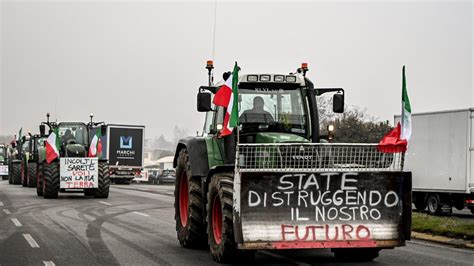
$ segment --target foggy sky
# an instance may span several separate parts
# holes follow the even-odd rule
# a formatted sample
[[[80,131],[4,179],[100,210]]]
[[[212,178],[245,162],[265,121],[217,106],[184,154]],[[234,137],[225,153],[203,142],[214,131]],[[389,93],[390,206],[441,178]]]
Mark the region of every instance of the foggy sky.
[[[147,138],[163,134],[171,139],[174,125],[187,129],[192,134],[201,129],[205,117],[196,111],[196,89],[207,82],[205,62],[212,57],[214,2],[92,2],[1,1],[0,134],[15,134],[20,127],[37,133],[39,121],[44,121],[46,111],[61,121],[88,120],[89,113],[93,112],[98,120],[110,123],[139,124],[146,125]],[[215,57],[216,79],[225,71],[230,70],[234,61],[238,61],[243,73],[286,73],[295,71],[301,62],[308,62],[310,69],[308,76],[320,87],[343,87],[346,91],[346,104],[365,108],[369,114],[383,120],[393,120],[393,115],[400,112],[401,78],[401,67],[406,64],[408,88],[413,112],[474,107],[473,68],[474,7],[471,1],[445,2],[301,2],[218,2]]]

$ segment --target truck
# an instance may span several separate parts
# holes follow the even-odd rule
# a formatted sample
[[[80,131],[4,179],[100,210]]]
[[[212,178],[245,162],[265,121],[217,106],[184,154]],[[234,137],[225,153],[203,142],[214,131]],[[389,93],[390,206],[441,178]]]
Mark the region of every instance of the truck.
[[[332,93],[333,112],[342,113],[344,109],[344,88],[317,88],[306,75],[308,68],[305,63],[293,74],[236,74],[237,70],[223,75],[225,86],[213,85],[213,61],[207,63],[209,82],[207,86],[200,86],[197,95],[197,110],[206,114],[202,136],[195,136],[178,140],[173,164],[176,169],[175,196],[174,202],[177,239],[184,248],[208,247],[212,258],[217,262],[231,262],[242,259],[251,260],[256,250],[289,249],[330,249],[339,260],[370,261],[378,256],[380,250],[403,246],[411,237],[411,173],[403,170],[404,152],[384,153],[379,150],[377,144],[363,143],[330,143],[321,137],[317,99],[321,94]],[[227,111],[225,107],[213,105],[214,97],[220,89],[236,88],[239,124],[226,136],[221,135]]]
[[[2,180],[7,180],[8,178],[9,173],[8,170],[8,150],[6,145],[4,144],[0,144],[0,175]]]
[[[117,184],[130,184],[134,178],[142,176],[144,153],[144,142],[145,126],[137,125],[130,125],[108,124],[107,127],[107,133],[102,141],[106,159],[108,159],[109,165],[110,177],[111,181]]]
[[[60,156],[51,156],[49,160],[42,161],[42,172],[39,176],[38,183],[42,184],[42,196],[49,199],[58,197],[59,192],[84,193],[85,196],[93,196],[96,198],[108,198],[110,183],[107,159],[102,157],[98,151],[100,142],[89,138],[90,132],[93,128],[101,127],[101,132],[105,133],[107,128],[103,122],[93,122],[93,114],[91,114],[89,123],[79,122],[49,122],[49,112],[47,115],[47,122],[43,122],[40,126],[40,135],[46,135],[46,126],[49,127],[49,135],[48,139],[51,138],[45,145],[50,145],[52,154],[56,154],[56,149]],[[96,151],[95,154],[90,151]]]
[[[423,211],[427,209],[428,213],[435,215],[452,212],[452,207],[461,210],[467,207],[474,215],[474,108],[465,108],[465,109],[418,113],[412,114],[412,134],[406,155],[405,168],[413,173],[413,202],[417,210]],[[396,115],[395,122],[400,121],[400,116]]]

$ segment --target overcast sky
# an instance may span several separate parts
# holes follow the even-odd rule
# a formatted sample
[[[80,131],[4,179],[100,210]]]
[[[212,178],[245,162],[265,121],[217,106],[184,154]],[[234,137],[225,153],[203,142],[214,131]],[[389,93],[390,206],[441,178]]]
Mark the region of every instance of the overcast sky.
[[[196,111],[196,95],[198,86],[207,84],[205,61],[212,58],[214,14],[214,2],[148,2],[82,1],[78,2],[16,1],[1,1],[1,33],[0,134],[13,134],[21,127],[36,132],[47,111],[55,118],[65,121],[82,120],[87,122],[90,111],[96,115],[96,119],[110,123],[146,124],[148,138],[162,133],[171,138],[174,124],[187,129],[192,133],[202,129],[203,115]],[[232,67],[237,60],[243,72],[286,73],[293,71],[303,62],[308,62],[310,69],[308,76],[320,87],[334,86],[346,88],[346,103],[368,109],[368,113],[383,120],[393,120],[393,115],[400,112],[401,66],[406,65],[409,94],[414,112],[474,107],[473,66],[474,7],[472,1],[360,2],[237,2],[217,1],[217,15],[215,61],[217,78]]]

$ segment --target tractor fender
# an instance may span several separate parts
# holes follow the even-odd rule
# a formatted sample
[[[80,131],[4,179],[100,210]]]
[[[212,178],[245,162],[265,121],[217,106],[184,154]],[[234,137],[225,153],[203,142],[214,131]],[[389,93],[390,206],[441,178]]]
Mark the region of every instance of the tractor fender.
[[[176,168],[179,155],[180,151],[184,148],[186,148],[188,153],[191,173],[192,176],[196,176],[207,177],[209,172],[209,167],[207,149],[206,143],[204,138],[200,137],[189,137],[184,139],[179,140],[175,154],[173,162],[173,167]]]

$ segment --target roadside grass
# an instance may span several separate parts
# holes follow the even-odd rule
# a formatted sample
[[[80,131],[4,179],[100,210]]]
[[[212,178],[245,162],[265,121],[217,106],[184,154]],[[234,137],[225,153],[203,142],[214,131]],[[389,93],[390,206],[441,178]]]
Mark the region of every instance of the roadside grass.
[[[416,232],[425,233],[467,240],[474,240],[474,224],[455,217],[435,216],[430,215],[422,213],[413,212],[412,230]]]

